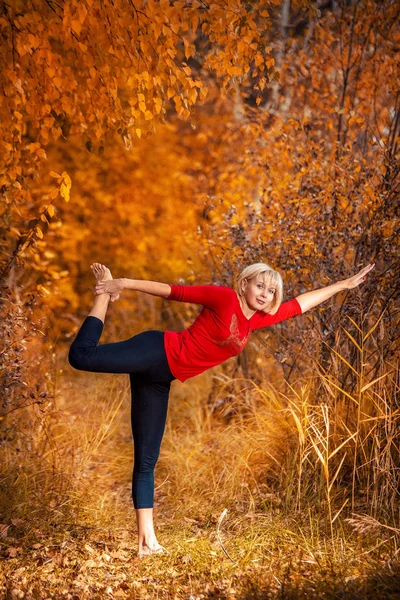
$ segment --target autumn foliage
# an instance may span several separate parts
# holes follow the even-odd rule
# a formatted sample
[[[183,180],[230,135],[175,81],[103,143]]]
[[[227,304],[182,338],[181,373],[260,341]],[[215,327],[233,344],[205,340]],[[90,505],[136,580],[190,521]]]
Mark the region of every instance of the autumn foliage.
[[[80,522],[78,503],[85,503],[86,482],[73,483],[77,457],[88,452],[82,438],[69,439],[58,420],[69,419],[65,390],[74,376],[66,361],[66,351],[93,298],[90,265],[94,260],[109,265],[115,277],[137,277],[169,282],[234,284],[236,275],[247,264],[263,260],[283,273],[286,298],[343,279],[373,260],[377,265],[370,279],[356,291],[338,296],[303,317],[255,334],[244,353],[203,378],[176,390],[160,468],[167,479],[165,503],[183,498],[200,515],[205,502],[217,512],[228,506],[244,506],[250,489],[253,509],[266,512],[271,497],[282,512],[302,514],[311,502],[333,541],[337,525],[353,517],[352,529],[364,526],[356,511],[391,527],[388,544],[397,543],[399,471],[398,362],[399,289],[398,232],[400,96],[398,6],[396,0],[347,2],[204,0],[169,1],[79,0],[5,0],[0,7],[0,152],[1,390],[0,449],[5,467],[0,484],[6,521],[23,516],[30,491],[18,487],[28,469],[43,495],[46,515],[55,513],[55,504],[72,510],[67,519]],[[184,328],[194,319],[198,308],[126,294],[111,307],[103,340],[123,339],[147,328]],[[71,475],[68,486],[60,474],[68,462]],[[22,449],[28,449],[23,467],[20,462]],[[78,500],[72,503],[69,484]]]

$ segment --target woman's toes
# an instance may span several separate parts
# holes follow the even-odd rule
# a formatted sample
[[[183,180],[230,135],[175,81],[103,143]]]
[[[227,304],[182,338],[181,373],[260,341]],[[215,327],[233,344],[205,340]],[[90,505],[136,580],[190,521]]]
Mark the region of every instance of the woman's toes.
[[[110,269],[108,268],[104,265],[100,265],[102,270],[102,278],[106,280],[108,280],[113,279],[111,273]]]
[[[95,276],[97,281],[110,280],[114,279],[113,278],[109,269],[104,265],[100,263],[92,263],[91,268]]]
[[[167,549],[160,545],[152,547],[145,545],[139,549],[138,554],[139,558],[143,558],[150,555],[155,554],[168,554]]]

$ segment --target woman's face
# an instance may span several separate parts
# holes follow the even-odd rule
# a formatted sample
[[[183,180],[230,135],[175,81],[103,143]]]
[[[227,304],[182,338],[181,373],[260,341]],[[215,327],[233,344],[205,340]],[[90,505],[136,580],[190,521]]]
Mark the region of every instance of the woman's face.
[[[264,278],[261,273],[250,280],[246,280],[243,282],[244,290],[244,297],[248,306],[253,310],[264,310],[270,305],[274,298],[276,291],[274,286],[264,282]]]

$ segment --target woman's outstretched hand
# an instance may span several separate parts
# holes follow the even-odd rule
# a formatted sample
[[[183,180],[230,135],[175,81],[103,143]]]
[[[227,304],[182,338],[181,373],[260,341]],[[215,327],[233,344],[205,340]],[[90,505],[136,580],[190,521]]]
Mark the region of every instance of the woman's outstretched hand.
[[[111,301],[115,301],[120,297],[120,293],[123,289],[123,283],[122,279],[114,279],[110,280],[104,280],[98,281],[94,289],[95,296],[104,293],[109,293],[111,296]]]
[[[360,272],[353,276],[345,280],[347,290],[348,289],[352,289],[356,287],[365,281],[367,277],[366,277],[369,272],[375,267],[375,263],[372,263],[363,268]]]

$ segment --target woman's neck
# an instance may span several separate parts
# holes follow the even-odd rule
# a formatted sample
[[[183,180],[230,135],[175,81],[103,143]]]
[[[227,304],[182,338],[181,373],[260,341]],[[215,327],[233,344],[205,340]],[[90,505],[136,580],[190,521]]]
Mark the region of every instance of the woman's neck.
[[[256,313],[256,310],[251,309],[248,305],[245,299],[238,295],[239,303],[241,307],[243,313],[246,318],[249,319]]]

